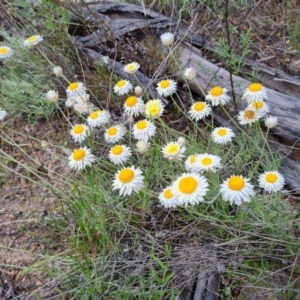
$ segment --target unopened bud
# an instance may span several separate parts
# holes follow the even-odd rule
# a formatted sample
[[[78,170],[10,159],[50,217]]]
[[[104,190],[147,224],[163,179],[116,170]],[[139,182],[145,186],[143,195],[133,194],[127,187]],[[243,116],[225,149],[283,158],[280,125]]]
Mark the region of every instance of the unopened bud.
[[[135,89],[135,94],[138,96],[142,94],[143,92],[143,91],[142,87],[138,86],[136,86]]]
[[[57,66],[53,68],[53,72],[56,76],[60,77],[63,76],[63,71],[61,67],[59,66]]]
[[[179,137],[177,141],[181,147],[186,145],[186,141],[184,137]]]

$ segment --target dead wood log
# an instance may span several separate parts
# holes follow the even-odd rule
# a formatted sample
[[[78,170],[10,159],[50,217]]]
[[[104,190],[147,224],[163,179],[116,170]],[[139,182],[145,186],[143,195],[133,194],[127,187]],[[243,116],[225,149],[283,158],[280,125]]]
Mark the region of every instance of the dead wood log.
[[[224,69],[204,59],[199,50],[203,47],[212,50],[205,42],[203,38],[192,34],[192,28],[188,28],[178,25],[177,21],[152,11],[136,5],[113,3],[104,4],[88,4],[74,11],[74,6],[67,7],[76,14],[72,19],[73,29],[70,25],[70,31],[75,32],[75,26],[78,32],[78,25],[85,23],[85,32],[75,38],[76,45],[84,51],[87,55],[93,59],[97,58],[97,52],[103,55],[108,55],[112,60],[108,65],[109,69],[126,78],[126,74],[122,74],[120,61],[124,58],[130,61],[138,61],[142,66],[139,76],[143,76],[150,93],[151,97],[155,97],[155,91],[151,84],[158,74],[153,73],[146,77],[141,73],[146,73],[145,66],[150,64],[155,67],[155,61],[148,55],[143,43],[148,38],[147,33],[157,38],[163,32],[170,30],[174,32],[180,51],[179,62],[183,70],[188,66],[192,66],[198,70],[196,79],[206,92],[211,86],[220,85],[232,92],[228,72]],[[270,106],[270,114],[278,118],[279,124],[272,132],[273,136],[270,140],[272,147],[282,158],[283,163],[281,169],[289,186],[299,192],[300,179],[300,100],[298,96],[300,92],[300,83],[299,78],[291,76],[279,70],[275,70],[248,60],[244,62],[252,68],[260,69],[261,75],[260,80],[267,88],[268,98],[267,102]],[[238,100],[250,82],[238,76],[233,76],[235,90]],[[202,95],[201,90],[193,80],[190,84],[191,89],[195,94]],[[128,36],[134,33],[137,44],[128,45]],[[216,119],[222,124],[229,121],[216,112]],[[238,109],[245,108],[245,103],[238,101]],[[232,116],[238,113],[231,108]],[[275,91],[275,88],[284,92]],[[185,83],[182,78],[181,84]],[[114,63],[113,59],[119,61]],[[113,68],[113,64],[118,67]]]

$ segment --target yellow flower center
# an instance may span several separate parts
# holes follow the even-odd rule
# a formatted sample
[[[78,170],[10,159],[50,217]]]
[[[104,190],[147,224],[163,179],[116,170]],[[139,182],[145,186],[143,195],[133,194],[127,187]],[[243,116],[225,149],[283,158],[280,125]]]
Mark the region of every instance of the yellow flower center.
[[[170,188],[166,189],[168,190],[165,190],[163,194],[166,199],[168,200],[172,198],[173,196],[173,195]]]
[[[189,194],[193,193],[196,189],[198,185],[198,183],[196,179],[190,176],[189,176],[180,180],[179,185],[179,189],[182,193]]]
[[[94,120],[98,118],[100,116],[98,115],[102,113],[102,110],[97,110],[99,111],[96,111],[90,114],[90,119]]]
[[[119,180],[123,183],[127,183],[131,182],[134,178],[134,172],[130,169],[126,169],[122,170],[119,174]]]
[[[8,53],[9,49],[8,51],[8,48],[4,47],[1,47],[0,50],[0,54],[4,54]]]
[[[130,70],[134,70],[135,69],[135,65],[133,64],[131,64],[126,67]]]
[[[34,35],[34,36],[29,37],[27,40],[28,43],[33,43],[35,40],[36,42],[37,36]]]
[[[252,106],[255,108],[259,110],[259,109],[263,108],[264,104],[264,102],[262,101],[254,101],[256,102],[252,102]]]
[[[244,118],[247,119],[254,119],[255,117],[255,112],[251,110],[246,110],[244,113]]]
[[[229,179],[228,183],[228,187],[232,190],[236,191],[240,191],[244,188],[245,184],[245,183],[244,179],[239,176],[233,176]]]
[[[147,113],[148,114],[154,116],[158,114],[159,114],[160,110],[160,109],[159,105],[154,105],[156,104],[152,105],[149,107],[148,106]]]
[[[190,157],[190,163],[194,164],[196,161],[197,155],[194,155]]]
[[[131,96],[127,98],[126,103],[127,106],[132,107],[136,105],[138,101],[138,98],[134,96]]]
[[[165,89],[169,87],[170,85],[170,81],[168,80],[164,80],[160,82],[160,87],[163,89]]]
[[[253,83],[249,85],[248,90],[251,92],[256,93],[254,92],[259,92],[261,91],[263,87],[262,84],[258,83]]]
[[[205,104],[202,102],[198,102],[194,104],[194,107],[195,111],[199,112],[203,110],[205,108]]]
[[[274,183],[278,180],[278,176],[276,174],[272,173],[268,174],[266,176],[266,181],[269,183]]]
[[[121,88],[125,86],[126,82],[125,80],[121,80],[117,83],[117,87]]]
[[[86,155],[86,153],[84,149],[81,148],[79,149],[74,150],[73,155],[72,155],[74,160],[77,161],[79,161],[83,160]]]
[[[79,85],[78,82],[74,82],[70,84],[68,88],[69,88],[69,90],[73,91],[78,89]]]
[[[144,119],[143,121],[139,121],[136,126],[138,128],[136,129],[142,130],[146,128],[147,127],[147,123]]]
[[[108,129],[107,133],[109,136],[113,136],[117,134],[117,130],[118,131],[116,127],[112,127]]]
[[[169,146],[166,151],[168,155],[169,153],[170,155],[178,153],[180,148],[179,145],[173,144]]]
[[[84,127],[83,125],[79,124],[80,125],[76,125],[73,130],[74,133],[77,134],[82,134],[83,133],[85,128]]]
[[[212,88],[210,92],[211,95],[215,97],[218,97],[222,95],[223,93],[223,89],[219,86],[215,86],[217,87]]]
[[[120,155],[123,151],[123,147],[121,145],[117,145],[112,148],[112,153],[115,155]]]
[[[212,159],[208,157],[204,158],[203,158],[201,162],[204,166],[208,166],[212,164]]]
[[[226,136],[227,132],[227,130],[223,128],[221,130],[220,128],[217,132],[217,135],[222,136]]]

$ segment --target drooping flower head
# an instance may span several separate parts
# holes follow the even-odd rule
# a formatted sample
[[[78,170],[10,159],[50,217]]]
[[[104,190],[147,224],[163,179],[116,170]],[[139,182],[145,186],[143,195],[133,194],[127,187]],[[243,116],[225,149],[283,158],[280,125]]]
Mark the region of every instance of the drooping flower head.
[[[237,117],[238,120],[241,125],[250,125],[254,123],[259,120],[260,115],[258,114],[256,110],[251,108],[247,108],[239,113]]]
[[[196,72],[194,68],[191,67],[187,68],[184,72],[184,76],[189,80],[193,80],[196,76]]]
[[[148,142],[149,138],[153,137],[155,135],[156,129],[155,125],[150,121],[145,119],[134,124],[133,129],[133,137],[134,135],[135,139],[145,141],[143,142]]]
[[[227,93],[227,89],[219,86],[214,86],[209,92],[207,96],[206,94],[206,100],[210,101],[212,106],[218,106],[219,104],[224,105],[230,100],[230,97],[225,93]]]
[[[127,115],[136,117],[137,116],[145,110],[145,105],[143,101],[140,97],[132,96],[131,96],[127,98],[124,104],[124,110]]]
[[[172,192],[172,191],[171,187],[167,187],[160,193],[158,197],[161,204],[166,208],[172,208],[177,206],[178,204],[178,200],[174,195]]]
[[[126,129],[126,128],[120,125],[116,125],[111,127],[107,129],[106,130],[104,135],[106,143],[115,143],[120,141],[125,135],[127,130]]]
[[[254,102],[252,101],[265,100],[267,97],[266,90],[262,84],[257,82],[249,85],[247,89],[245,91],[242,97],[242,99],[246,100],[249,103]]]
[[[157,87],[156,89],[159,95],[162,96],[167,96],[171,95],[176,92],[177,84],[174,80],[170,79],[166,79],[159,82]]]
[[[122,196],[130,195],[134,192],[137,193],[144,185],[144,177],[141,170],[133,166],[128,168],[124,168],[118,171],[114,178],[113,186],[113,190],[120,189],[119,194]]]
[[[172,192],[178,200],[178,204],[187,206],[189,204],[193,205],[204,201],[204,197],[208,191],[208,183],[205,177],[202,176],[195,173],[183,173],[172,185]]]
[[[124,68],[124,71],[129,74],[135,74],[138,70],[140,67],[140,65],[136,62],[131,62],[133,63],[126,64]]]
[[[269,128],[269,129],[273,128],[278,124],[278,120],[277,118],[272,116],[269,116],[265,118],[265,126]]]
[[[235,135],[231,128],[223,127],[219,127],[214,129],[211,135],[214,142],[215,142],[222,145],[226,144],[232,141],[232,140]]]
[[[161,41],[163,45],[168,46],[172,45],[174,41],[174,34],[173,34],[169,32],[165,33],[163,33],[160,37]]]
[[[143,154],[145,153],[149,150],[150,146],[150,143],[148,142],[146,142],[142,140],[138,141],[136,144],[136,148],[137,152],[141,153],[139,154]]]
[[[258,180],[259,184],[259,186],[269,193],[275,193],[281,190],[282,190],[283,187],[285,183],[284,176],[283,178],[282,174],[277,171],[269,171],[260,175]]]
[[[153,100],[148,101],[145,106],[145,114],[147,118],[155,119],[160,117],[162,114],[164,110],[164,106],[161,100],[157,99],[153,99]]]
[[[220,191],[222,195],[223,200],[228,201],[232,204],[234,203],[239,206],[242,202],[250,202],[251,198],[255,194],[254,192],[253,185],[251,184],[249,179],[245,178],[242,176],[237,175],[233,175],[222,183],[221,186]]]
[[[133,87],[131,83],[127,80],[124,79],[117,82],[114,87],[114,91],[117,95],[121,96],[128,93]]]
[[[116,145],[110,149],[109,155],[109,159],[110,159],[112,163],[117,164],[115,165],[123,164],[130,158],[132,154],[130,149],[128,146],[124,145]]]
[[[46,97],[48,101],[53,102],[57,102],[59,98],[58,92],[54,90],[50,90],[46,93]]]
[[[33,46],[41,42],[42,40],[43,42],[43,37],[39,35],[34,35],[28,38],[24,41],[24,46],[29,47]]]
[[[6,46],[0,46],[0,59],[5,59],[13,55],[14,52],[10,47]]]
[[[201,173],[209,171],[215,173],[218,169],[222,168],[221,162],[221,158],[218,156],[210,154],[204,153],[206,154],[199,154],[196,159],[196,166],[197,170],[201,172]]]
[[[210,105],[205,102],[203,102],[199,101],[199,102],[194,103],[191,107],[189,111],[189,116],[190,114],[191,118],[197,121],[198,121],[211,114],[211,109]]]
[[[177,142],[170,142],[162,148],[163,157],[168,159],[169,160],[181,160],[184,156],[183,152],[184,153],[186,149],[186,147],[182,146]]]
[[[83,169],[87,166],[91,166],[92,164],[95,160],[95,157],[92,153],[91,155],[91,150],[86,147],[82,147],[82,148],[75,149],[71,155],[69,157],[69,164],[70,168],[77,170],[79,170]]]
[[[89,128],[89,127],[84,124],[75,124],[70,131],[70,133],[72,137],[75,142],[81,143],[89,136],[91,132]]]

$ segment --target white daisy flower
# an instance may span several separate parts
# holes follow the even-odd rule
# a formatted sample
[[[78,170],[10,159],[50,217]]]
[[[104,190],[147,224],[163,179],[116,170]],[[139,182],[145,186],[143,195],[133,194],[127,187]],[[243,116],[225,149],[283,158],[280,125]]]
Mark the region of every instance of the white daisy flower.
[[[281,190],[282,190],[283,187],[285,183],[285,180],[281,173],[280,173],[277,171],[269,171],[260,175],[258,180],[259,184],[259,186],[269,193],[275,193]]]
[[[167,187],[159,194],[158,198],[161,204],[166,208],[173,208],[177,206],[178,205],[178,201],[177,199],[172,192],[171,187]]]
[[[148,101],[145,106],[145,114],[147,118],[155,119],[160,117],[162,114],[164,110],[164,106],[161,100],[157,99],[153,99],[153,100]]]
[[[95,160],[96,159],[94,155],[92,153],[91,155],[91,150],[86,147],[80,147],[82,148],[75,149],[71,155],[69,157],[69,167],[76,170],[80,170],[85,168],[87,166],[91,166],[92,164]]]
[[[130,158],[132,154],[130,149],[128,146],[124,145],[116,145],[110,149],[109,156],[109,160],[110,158],[111,162],[117,165],[122,164]]]
[[[205,99],[209,101],[210,101],[212,106],[218,106],[219,104],[224,105],[230,100],[230,98],[227,94],[226,96],[227,89],[219,86],[214,86],[209,92]]]
[[[193,80],[196,76],[196,72],[194,68],[191,67],[187,68],[184,72],[184,76],[189,80]]]
[[[114,91],[117,95],[121,96],[128,93],[133,87],[131,83],[127,80],[121,80],[119,81],[118,81],[116,85],[114,87]]]
[[[235,135],[232,129],[225,127],[217,127],[219,128],[215,128],[211,134],[213,141],[217,143],[222,145],[231,142],[233,138]]]
[[[41,42],[42,40],[43,42],[43,37],[39,35],[34,35],[30,37],[24,41],[24,46],[29,47],[37,44]]]
[[[249,85],[247,89],[245,91],[242,97],[242,99],[244,99],[249,103],[259,100],[263,100],[267,98],[266,90],[264,86],[260,83],[258,83],[257,82]]]
[[[89,103],[82,102],[78,102],[76,103],[75,103],[73,107],[75,111],[76,111],[81,114],[88,114],[92,113],[95,109],[95,106],[93,104]]]
[[[160,37],[161,41],[163,45],[168,46],[172,45],[174,41],[174,34],[173,34],[169,32],[165,33],[163,33]]]
[[[180,176],[172,185],[172,191],[174,195],[178,200],[178,204],[187,206],[189,204],[193,205],[204,201],[204,197],[208,191],[208,183],[205,177],[192,172],[190,173],[185,173]]]
[[[133,132],[132,132],[135,139],[145,141],[143,142],[148,142],[149,138],[154,136],[155,134],[156,129],[155,125],[150,121],[145,119],[134,124],[133,128]]]
[[[184,157],[183,153],[185,152],[186,148],[187,147],[182,146],[177,142],[170,142],[162,148],[163,157],[168,159],[169,160],[180,160]]]
[[[79,95],[85,94],[86,90],[86,88],[82,82],[72,82],[72,84],[71,82],[66,90],[67,96],[67,97],[71,97]]]
[[[65,102],[65,106],[68,107],[72,107],[77,103],[76,98],[72,97],[69,97]]]
[[[10,47],[6,46],[0,46],[0,59],[5,59],[13,55],[14,52]]]
[[[221,186],[220,191],[222,195],[223,200],[228,201],[232,204],[234,203],[239,206],[242,202],[250,202],[250,198],[255,194],[253,187],[253,186],[250,182],[249,183],[250,179],[244,178],[241,176],[233,175],[222,183]]]
[[[97,127],[108,123],[109,122],[111,117],[109,111],[105,110],[98,110],[93,112],[88,116],[87,120],[88,124],[92,127]]]
[[[106,130],[104,135],[106,143],[115,143],[121,140],[125,135],[127,130],[126,129],[126,128],[120,125],[116,125],[111,127],[107,129]]]
[[[201,173],[206,171],[210,171],[214,173],[219,169],[222,168],[221,162],[221,158],[218,156],[210,154],[204,153],[206,154],[199,154],[196,159],[196,166]]]
[[[192,155],[191,155],[186,159],[185,164],[185,169],[188,171],[193,172],[197,172],[199,171],[199,167],[198,169],[196,162],[197,162],[197,156],[200,154],[194,154]]]
[[[50,90],[46,93],[46,97],[48,101],[53,102],[57,102],[59,98],[58,92],[54,90]]]
[[[277,118],[272,116],[269,116],[265,118],[265,126],[269,128],[269,129],[273,128],[278,124],[278,120]]]
[[[53,69],[53,73],[58,77],[62,77],[63,75],[63,71],[62,67],[58,66],[55,66]]]
[[[170,79],[166,79],[159,82],[157,87],[156,89],[159,95],[162,96],[168,96],[176,92],[177,84],[174,80]]]
[[[146,153],[149,149],[150,147],[150,143],[148,141],[146,142],[142,140],[141,140],[136,143],[136,147],[137,153],[138,151],[141,155],[142,154]]]
[[[260,118],[265,116],[269,111],[269,105],[262,100],[256,100],[258,101],[254,101],[248,105],[247,109],[252,109],[256,111]]]
[[[248,108],[240,112],[239,113],[237,117],[238,120],[241,125],[245,125],[249,124],[250,125],[254,123],[259,120],[260,115],[255,111],[257,110],[250,108]]]
[[[88,126],[87,126],[83,124],[75,124],[70,131],[70,133],[72,137],[75,142],[81,143],[89,136],[91,132]]]
[[[203,102],[199,101],[199,102],[194,103],[191,107],[189,111],[189,115],[190,115],[192,119],[198,121],[207,116],[211,114],[211,109],[210,105],[205,102]]]
[[[124,68],[124,71],[129,74],[135,74],[138,70],[140,68],[140,64],[139,64],[136,62],[131,62],[133,63],[126,64]]]
[[[124,168],[118,171],[114,178],[113,186],[113,190],[120,189],[119,194],[122,196],[130,195],[134,192],[137,193],[144,185],[144,177],[141,170],[133,166],[129,168]]]
[[[145,105],[143,101],[140,97],[132,96],[131,96],[127,98],[124,104],[124,110],[127,115],[136,117],[137,116],[141,113],[143,113],[145,109]]]
[[[3,119],[7,116],[7,112],[1,108],[0,109],[0,121],[5,120]]]

